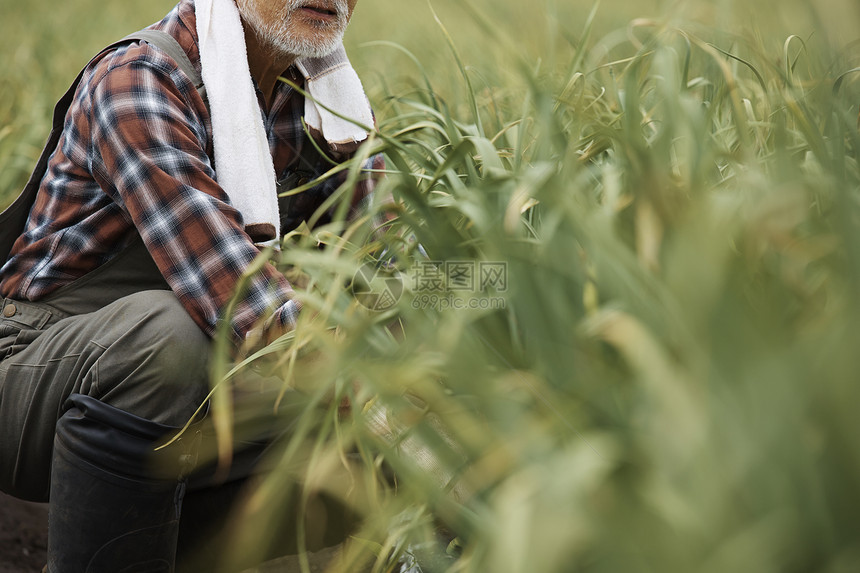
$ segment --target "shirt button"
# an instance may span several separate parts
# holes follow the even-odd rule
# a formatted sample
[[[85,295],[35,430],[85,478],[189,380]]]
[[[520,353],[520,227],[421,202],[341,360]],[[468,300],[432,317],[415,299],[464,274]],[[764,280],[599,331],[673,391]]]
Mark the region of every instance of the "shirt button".
[[[7,318],[14,317],[17,312],[17,308],[13,303],[9,303],[4,307],[3,312],[3,316]]]

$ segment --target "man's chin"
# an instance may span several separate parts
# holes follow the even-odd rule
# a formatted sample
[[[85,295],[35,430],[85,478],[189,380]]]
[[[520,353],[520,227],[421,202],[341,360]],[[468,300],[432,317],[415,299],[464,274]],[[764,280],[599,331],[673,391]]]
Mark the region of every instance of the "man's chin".
[[[310,58],[318,58],[328,56],[339,48],[342,45],[343,33],[334,35],[324,40],[304,41],[295,38],[291,38],[285,41],[281,41],[276,44],[272,48],[276,55],[289,57],[297,59]]]

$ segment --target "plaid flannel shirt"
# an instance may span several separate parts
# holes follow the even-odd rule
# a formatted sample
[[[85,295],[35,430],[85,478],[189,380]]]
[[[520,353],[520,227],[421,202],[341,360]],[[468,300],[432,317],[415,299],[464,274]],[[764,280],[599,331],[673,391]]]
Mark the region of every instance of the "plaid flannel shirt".
[[[217,182],[213,166],[212,133],[208,110],[189,79],[166,54],[148,44],[135,42],[107,54],[86,71],[65,120],[63,136],[49,164],[24,234],[18,239],[9,260],[0,271],[0,292],[5,297],[37,301],[112,259],[139,234],[160,271],[189,314],[206,333],[211,336],[238,279],[260,252],[243,229],[243,220]],[[264,318],[285,326],[295,321],[297,309],[289,282],[270,264],[252,279],[231,320],[235,337],[241,339]],[[262,112],[277,174],[287,174],[308,141],[300,123],[305,100],[280,81],[268,112]],[[182,0],[162,21],[152,26],[175,36],[199,70],[193,0]],[[371,193],[374,180],[365,177],[354,193],[353,206]],[[327,194],[339,184],[335,180],[315,192]],[[372,168],[382,168],[380,156],[371,159]],[[266,106],[258,89],[262,111]]]

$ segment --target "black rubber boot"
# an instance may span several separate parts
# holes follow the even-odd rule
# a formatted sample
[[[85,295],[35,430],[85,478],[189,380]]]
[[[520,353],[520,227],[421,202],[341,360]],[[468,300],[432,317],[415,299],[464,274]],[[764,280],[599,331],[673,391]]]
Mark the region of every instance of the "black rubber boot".
[[[175,434],[176,429],[149,421],[114,408],[88,396],[73,394],[69,399],[71,408],[58,421],[55,439],[51,481],[48,547],[48,573],[173,573],[182,498],[185,491],[185,478],[196,462],[194,433],[158,451],[156,447]]]

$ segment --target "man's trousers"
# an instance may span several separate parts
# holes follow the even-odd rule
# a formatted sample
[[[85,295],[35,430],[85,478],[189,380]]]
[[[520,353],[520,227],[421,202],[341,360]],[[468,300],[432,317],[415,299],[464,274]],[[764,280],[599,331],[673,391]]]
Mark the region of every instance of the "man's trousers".
[[[170,426],[183,426],[203,402],[208,391],[207,372],[210,341],[190,318],[171,291],[155,290],[130,294],[94,312],[68,316],[45,305],[6,301],[0,312],[0,356],[9,354],[0,364],[0,489],[21,498],[33,501],[48,501],[51,457],[56,423],[63,414],[70,394],[83,394],[142,418]]]
[[[209,389],[208,375],[211,340],[199,329],[164,282],[142,244],[137,241],[115,260],[36,304],[5,299],[0,306],[0,489],[19,498],[43,502],[49,499],[57,433],[65,421],[77,424],[76,408],[91,398],[112,408],[153,423],[171,427],[182,427],[205,401]],[[194,437],[200,461],[196,472],[189,476],[179,529],[179,557],[185,571],[212,570],[210,561],[218,555],[212,547],[224,548],[227,514],[253,475],[266,470],[260,461],[269,446],[287,432],[309,400],[291,391],[275,413],[271,409],[282,389],[280,380],[246,372],[233,388],[235,416],[233,463],[227,476],[214,471],[215,442],[210,419],[195,424]],[[344,517],[343,507],[328,507],[324,536],[310,545],[317,548],[339,542],[352,520]],[[274,555],[292,551],[289,532],[298,516],[285,514],[280,542],[271,549]]]

